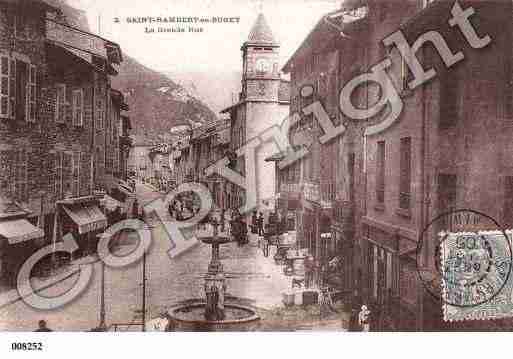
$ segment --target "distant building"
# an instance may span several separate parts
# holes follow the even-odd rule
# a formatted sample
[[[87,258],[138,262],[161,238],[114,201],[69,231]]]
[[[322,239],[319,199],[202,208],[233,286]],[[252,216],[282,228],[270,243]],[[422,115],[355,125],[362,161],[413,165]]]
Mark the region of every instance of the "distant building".
[[[130,152],[128,160],[128,167],[130,171],[134,171],[137,177],[142,180],[152,178],[153,174],[153,165],[152,161],[150,157],[150,152],[154,145],[148,141],[142,139],[136,138]]]
[[[221,208],[229,208],[229,198],[226,194],[228,181],[216,173],[208,175],[206,169],[210,166],[227,155],[230,143],[230,120],[224,119],[219,119],[205,124],[193,130],[190,142],[190,155],[189,159],[190,163],[191,173],[193,180],[202,183],[208,187],[213,197],[213,201],[216,207]]]

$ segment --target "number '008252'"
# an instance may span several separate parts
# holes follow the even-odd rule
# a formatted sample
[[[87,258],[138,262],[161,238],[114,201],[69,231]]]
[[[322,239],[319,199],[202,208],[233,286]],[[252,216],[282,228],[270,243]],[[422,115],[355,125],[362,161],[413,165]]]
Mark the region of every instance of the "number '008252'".
[[[43,344],[40,342],[13,342],[12,345],[11,349],[14,351],[42,351],[43,349]]]

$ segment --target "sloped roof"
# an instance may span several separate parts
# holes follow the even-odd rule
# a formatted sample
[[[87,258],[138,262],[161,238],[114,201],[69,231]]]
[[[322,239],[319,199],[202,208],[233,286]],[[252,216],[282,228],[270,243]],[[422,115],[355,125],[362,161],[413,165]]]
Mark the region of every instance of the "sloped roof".
[[[1,0],[0,2],[1,2],[23,6],[41,6],[45,9],[47,10],[56,11],[57,9],[50,1],[46,0]]]
[[[27,211],[23,209],[20,205],[13,200],[8,199],[3,193],[0,193],[0,218],[15,217],[13,216],[27,215],[28,213]]]
[[[355,9],[359,7],[366,6],[368,5],[368,0],[343,0],[341,5],[341,9],[344,10],[351,10]]]
[[[275,39],[271,29],[266,20],[264,14],[260,13],[257,18],[251,30],[247,40],[245,44],[267,44],[276,45],[279,43]]]
[[[339,10],[322,16],[318,22],[303,41],[299,47],[289,59],[282,69],[283,73],[291,73],[293,62],[301,58],[310,53],[316,53],[328,50],[339,45],[339,41],[346,41],[344,33],[353,31],[357,31],[361,28],[365,28],[368,21],[368,17],[357,19],[352,19],[348,22],[345,22],[343,14]],[[340,31],[343,30],[344,34]]]

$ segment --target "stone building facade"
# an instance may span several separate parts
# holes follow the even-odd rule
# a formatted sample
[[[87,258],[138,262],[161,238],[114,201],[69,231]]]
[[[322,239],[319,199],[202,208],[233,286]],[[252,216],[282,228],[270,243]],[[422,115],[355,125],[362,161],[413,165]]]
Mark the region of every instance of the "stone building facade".
[[[417,259],[416,253],[419,237],[428,222],[441,213],[457,208],[470,208],[490,215],[507,228],[511,225],[512,169],[507,152],[510,147],[511,87],[511,3],[496,1],[459,1],[461,8],[473,7],[476,13],[471,19],[481,39],[488,35],[493,41],[483,48],[473,48],[458,29],[448,24],[455,1],[348,1],[343,2],[341,9],[322,18],[284,67],[284,72],[291,74],[291,114],[298,113],[316,101],[320,101],[335,126],[345,125],[345,133],[331,142],[321,143],[318,138],[325,134],[317,120],[301,114],[301,121],[290,129],[294,150],[308,147],[309,155],[287,167],[276,166],[278,209],[285,214],[296,213],[297,242],[321,263],[334,255],[342,257],[341,288],[355,305],[368,304],[372,309],[375,329],[417,330],[487,328],[488,323],[443,323],[440,301],[434,301],[419,278],[418,271],[435,274],[434,243],[427,243]],[[389,106],[366,121],[349,119],[339,107],[340,90],[354,77],[371,71],[371,67],[385,59],[392,63],[386,71],[404,105],[396,124],[370,135],[369,128],[385,120],[390,113]],[[422,44],[416,54],[424,69],[434,68],[438,76],[417,88],[408,88],[413,76],[396,45],[384,46],[383,39],[400,29],[411,46],[422,34],[434,29],[438,31],[453,53],[463,52],[465,59],[448,69],[433,45]],[[363,109],[372,108],[383,95],[376,83],[365,83],[356,88],[351,99],[354,106]],[[278,153],[267,159],[281,164],[287,153]],[[312,88],[308,96],[300,96],[305,85]],[[495,325],[509,327],[508,321],[500,321]],[[471,80],[464,74],[472,74]]]
[[[64,221],[69,223],[71,228],[77,225],[77,209],[73,199],[81,197],[80,206],[97,206],[98,199],[93,192],[105,179],[95,156],[97,148],[101,153],[118,151],[119,145],[116,139],[109,143],[97,141],[99,123],[110,124],[119,117],[121,108],[114,108],[108,113],[106,107],[98,107],[99,86],[104,90],[105,105],[110,94],[109,76],[116,74],[112,65],[122,61],[122,55],[118,45],[80,29],[70,26],[62,12],[43,1],[5,1],[0,1],[0,62],[1,66],[0,111],[0,126],[2,133],[0,144],[0,195],[7,211],[0,216],[7,219],[0,224],[2,243],[2,261],[9,264],[2,268],[13,274],[22,258],[27,257],[36,247],[61,238]],[[18,226],[23,233],[14,233],[9,219],[11,213],[22,213],[23,226]],[[32,249],[26,248],[16,255],[12,251],[27,243],[34,244]],[[104,221],[98,209],[95,218],[84,218],[98,224]],[[84,228],[77,228],[81,235],[87,232]],[[20,259],[17,264],[10,260],[14,257]]]

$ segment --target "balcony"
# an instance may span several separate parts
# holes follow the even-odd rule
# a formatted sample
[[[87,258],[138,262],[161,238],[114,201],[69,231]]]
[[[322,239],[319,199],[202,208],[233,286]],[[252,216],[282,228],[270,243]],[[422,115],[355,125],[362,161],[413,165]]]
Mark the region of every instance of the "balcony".
[[[299,183],[282,183],[280,186],[280,198],[283,199],[293,199],[300,200],[301,186]]]
[[[303,182],[303,195],[306,200],[319,204],[325,209],[329,209],[333,208],[333,203],[335,199],[336,195],[336,186],[334,182],[330,181],[323,181],[319,182]]]
[[[353,228],[354,210],[354,203],[350,201],[335,200],[333,203],[334,207],[333,214],[334,214],[333,221],[342,227],[349,229]]]
[[[319,183],[313,182],[305,182],[304,181],[302,190],[303,198],[308,201],[316,203],[320,203],[321,199],[321,187]]]
[[[335,201],[336,195],[336,186],[334,182],[330,181],[321,181],[321,203],[324,208],[333,208],[333,202]]]

